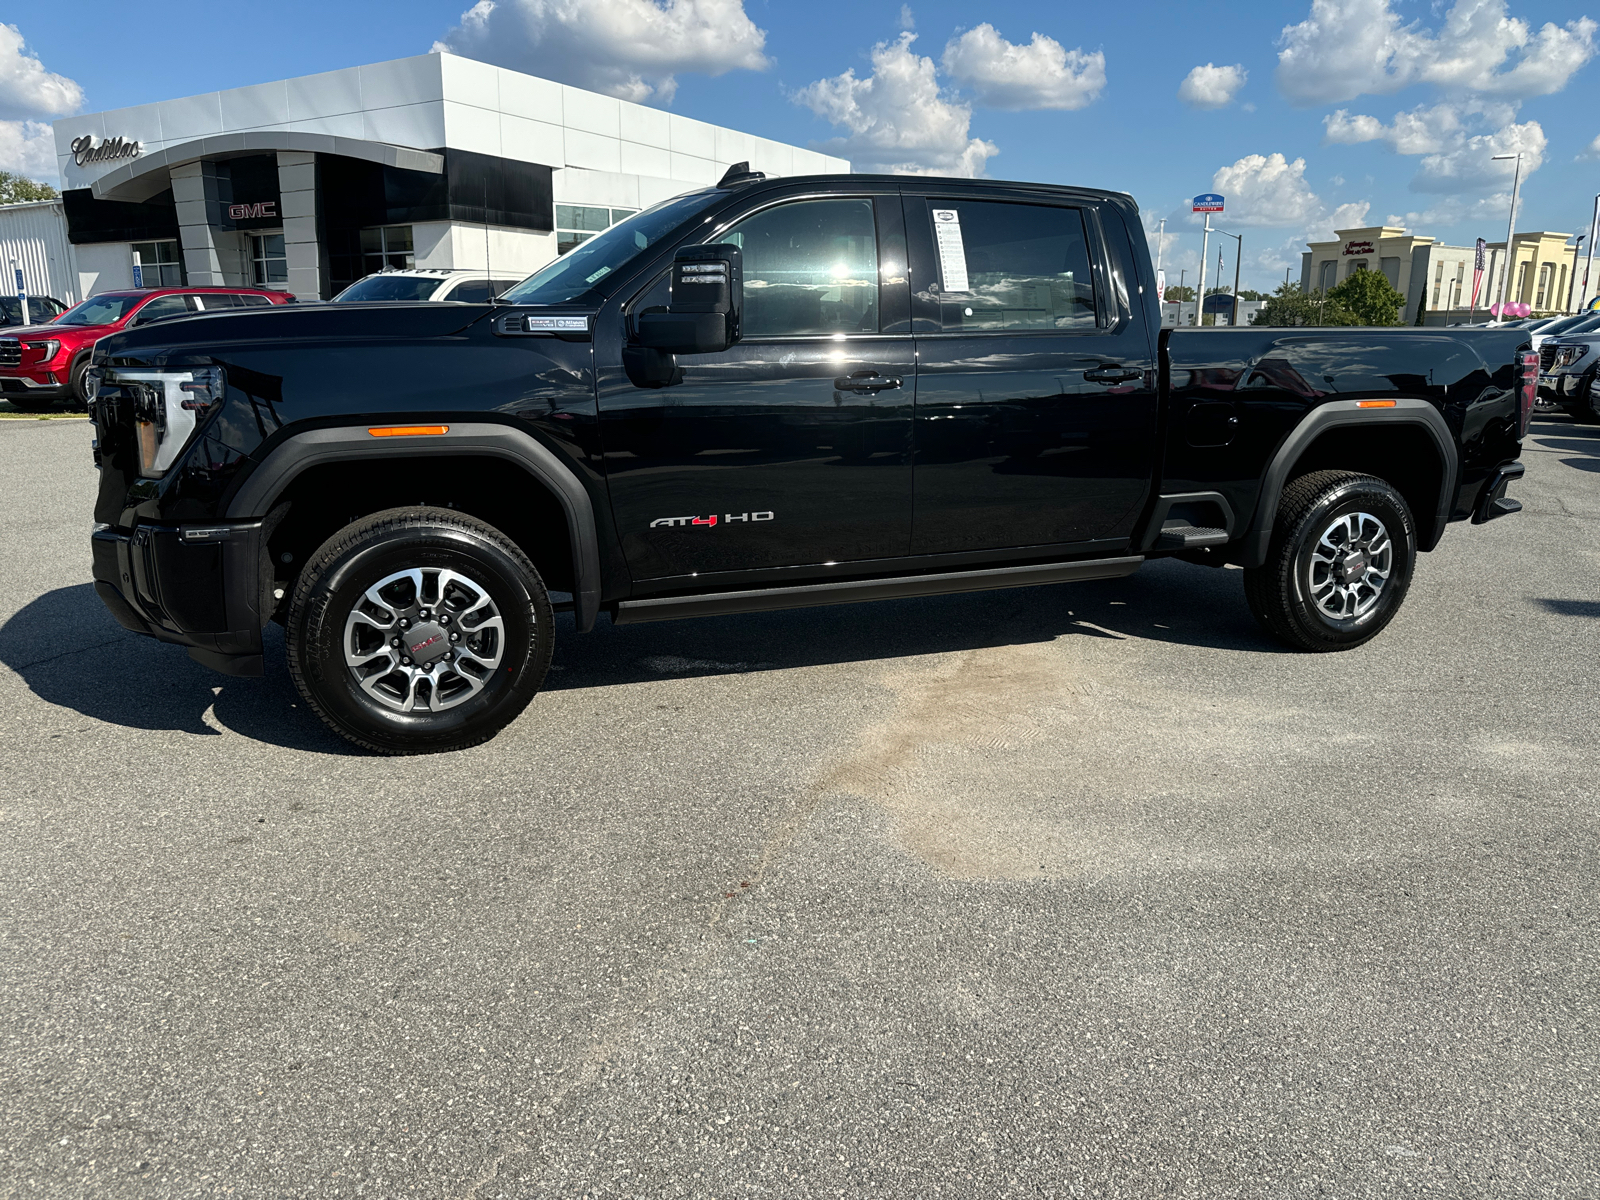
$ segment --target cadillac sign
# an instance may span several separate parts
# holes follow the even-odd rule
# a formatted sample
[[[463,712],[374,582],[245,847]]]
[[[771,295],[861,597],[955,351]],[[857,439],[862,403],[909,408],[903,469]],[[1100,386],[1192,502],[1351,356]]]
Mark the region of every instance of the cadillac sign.
[[[73,140],[70,145],[75,164],[80,167],[97,163],[137,157],[142,151],[141,142],[129,141],[119,137],[104,139],[96,146],[91,135],[85,134]]]

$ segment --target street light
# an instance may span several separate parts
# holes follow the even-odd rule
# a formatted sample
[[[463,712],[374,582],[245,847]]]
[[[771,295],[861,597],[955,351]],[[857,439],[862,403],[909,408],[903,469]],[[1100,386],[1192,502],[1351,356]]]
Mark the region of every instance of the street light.
[[[1235,285],[1233,299],[1233,309],[1231,314],[1230,325],[1236,326],[1240,324],[1239,319],[1239,313],[1240,301],[1238,296],[1240,279],[1240,266],[1242,258],[1242,235],[1233,234],[1218,230],[1214,230],[1221,236],[1226,236],[1236,240],[1236,262]]]
[[[1514,182],[1508,221],[1508,231],[1506,245],[1506,261],[1501,280],[1498,305],[1499,313],[1493,318],[1496,325],[1503,323],[1506,291],[1514,262],[1513,241],[1515,217],[1520,184],[1520,169],[1523,151],[1510,154],[1492,155],[1492,161],[1515,160]]]
[[[1600,194],[1596,194],[1594,210],[1589,237],[1589,250],[1585,269],[1583,286],[1579,307],[1581,310],[1588,302],[1589,285],[1593,275],[1593,269],[1596,239],[1600,232]]]
[[[1578,274],[1578,260],[1581,249],[1587,235],[1579,233],[1574,244],[1574,256],[1569,284],[1569,291],[1564,311],[1573,312],[1573,300],[1576,290]]]

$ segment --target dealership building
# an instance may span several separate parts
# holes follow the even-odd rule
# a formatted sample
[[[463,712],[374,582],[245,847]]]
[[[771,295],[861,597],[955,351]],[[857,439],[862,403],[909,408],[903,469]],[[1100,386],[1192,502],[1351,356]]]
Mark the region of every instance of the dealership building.
[[[1526,303],[1536,312],[1568,312],[1569,291],[1575,308],[1583,302],[1571,286],[1576,246],[1568,244],[1569,234],[1540,231],[1514,234],[1512,255],[1507,259],[1505,241],[1486,243],[1485,270],[1473,305],[1476,248],[1445,245],[1428,236],[1413,234],[1403,227],[1382,226],[1337,230],[1334,241],[1311,242],[1302,257],[1301,290],[1326,292],[1358,270],[1377,269],[1407,298],[1402,323],[1432,325],[1488,319],[1486,308],[1497,300],[1503,282],[1508,302]]]
[[[57,120],[54,126],[62,190],[60,201],[0,207],[0,259],[17,261],[29,291],[72,303],[95,293],[133,286],[136,260],[145,285],[261,285],[287,289],[303,300],[328,298],[358,278],[386,267],[469,268],[518,279],[631,213],[671,196],[714,183],[736,162],[773,176],[850,171],[844,160],[457,56],[433,54]]]

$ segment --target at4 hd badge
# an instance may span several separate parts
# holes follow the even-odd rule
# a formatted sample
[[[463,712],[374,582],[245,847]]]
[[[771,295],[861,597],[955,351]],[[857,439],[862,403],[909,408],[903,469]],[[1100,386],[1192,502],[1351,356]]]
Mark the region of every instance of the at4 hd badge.
[[[735,514],[724,514],[720,517],[714,513],[707,516],[688,516],[659,518],[652,521],[649,527],[700,526],[709,528],[718,526],[720,521],[724,526],[738,522],[762,522],[774,519],[774,513],[770,511]]]

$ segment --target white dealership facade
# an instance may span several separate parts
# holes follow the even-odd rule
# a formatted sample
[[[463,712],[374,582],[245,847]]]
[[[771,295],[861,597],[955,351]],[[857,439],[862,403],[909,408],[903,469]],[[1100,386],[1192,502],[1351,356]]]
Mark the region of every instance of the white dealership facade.
[[[58,120],[54,126],[63,198],[52,205],[0,207],[0,247],[20,260],[30,292],[69,301],[133,284],[136,254],[144,284],[261,285],[286,288],[302,299],[326,298],[356,278],[386,266],[466,267],[518,279],[629,213],[716,180],[739,161],[770,175],[848,172],[845,160],[453,55],[432,54]],[[58,221],[64,238],[42,228]]]

